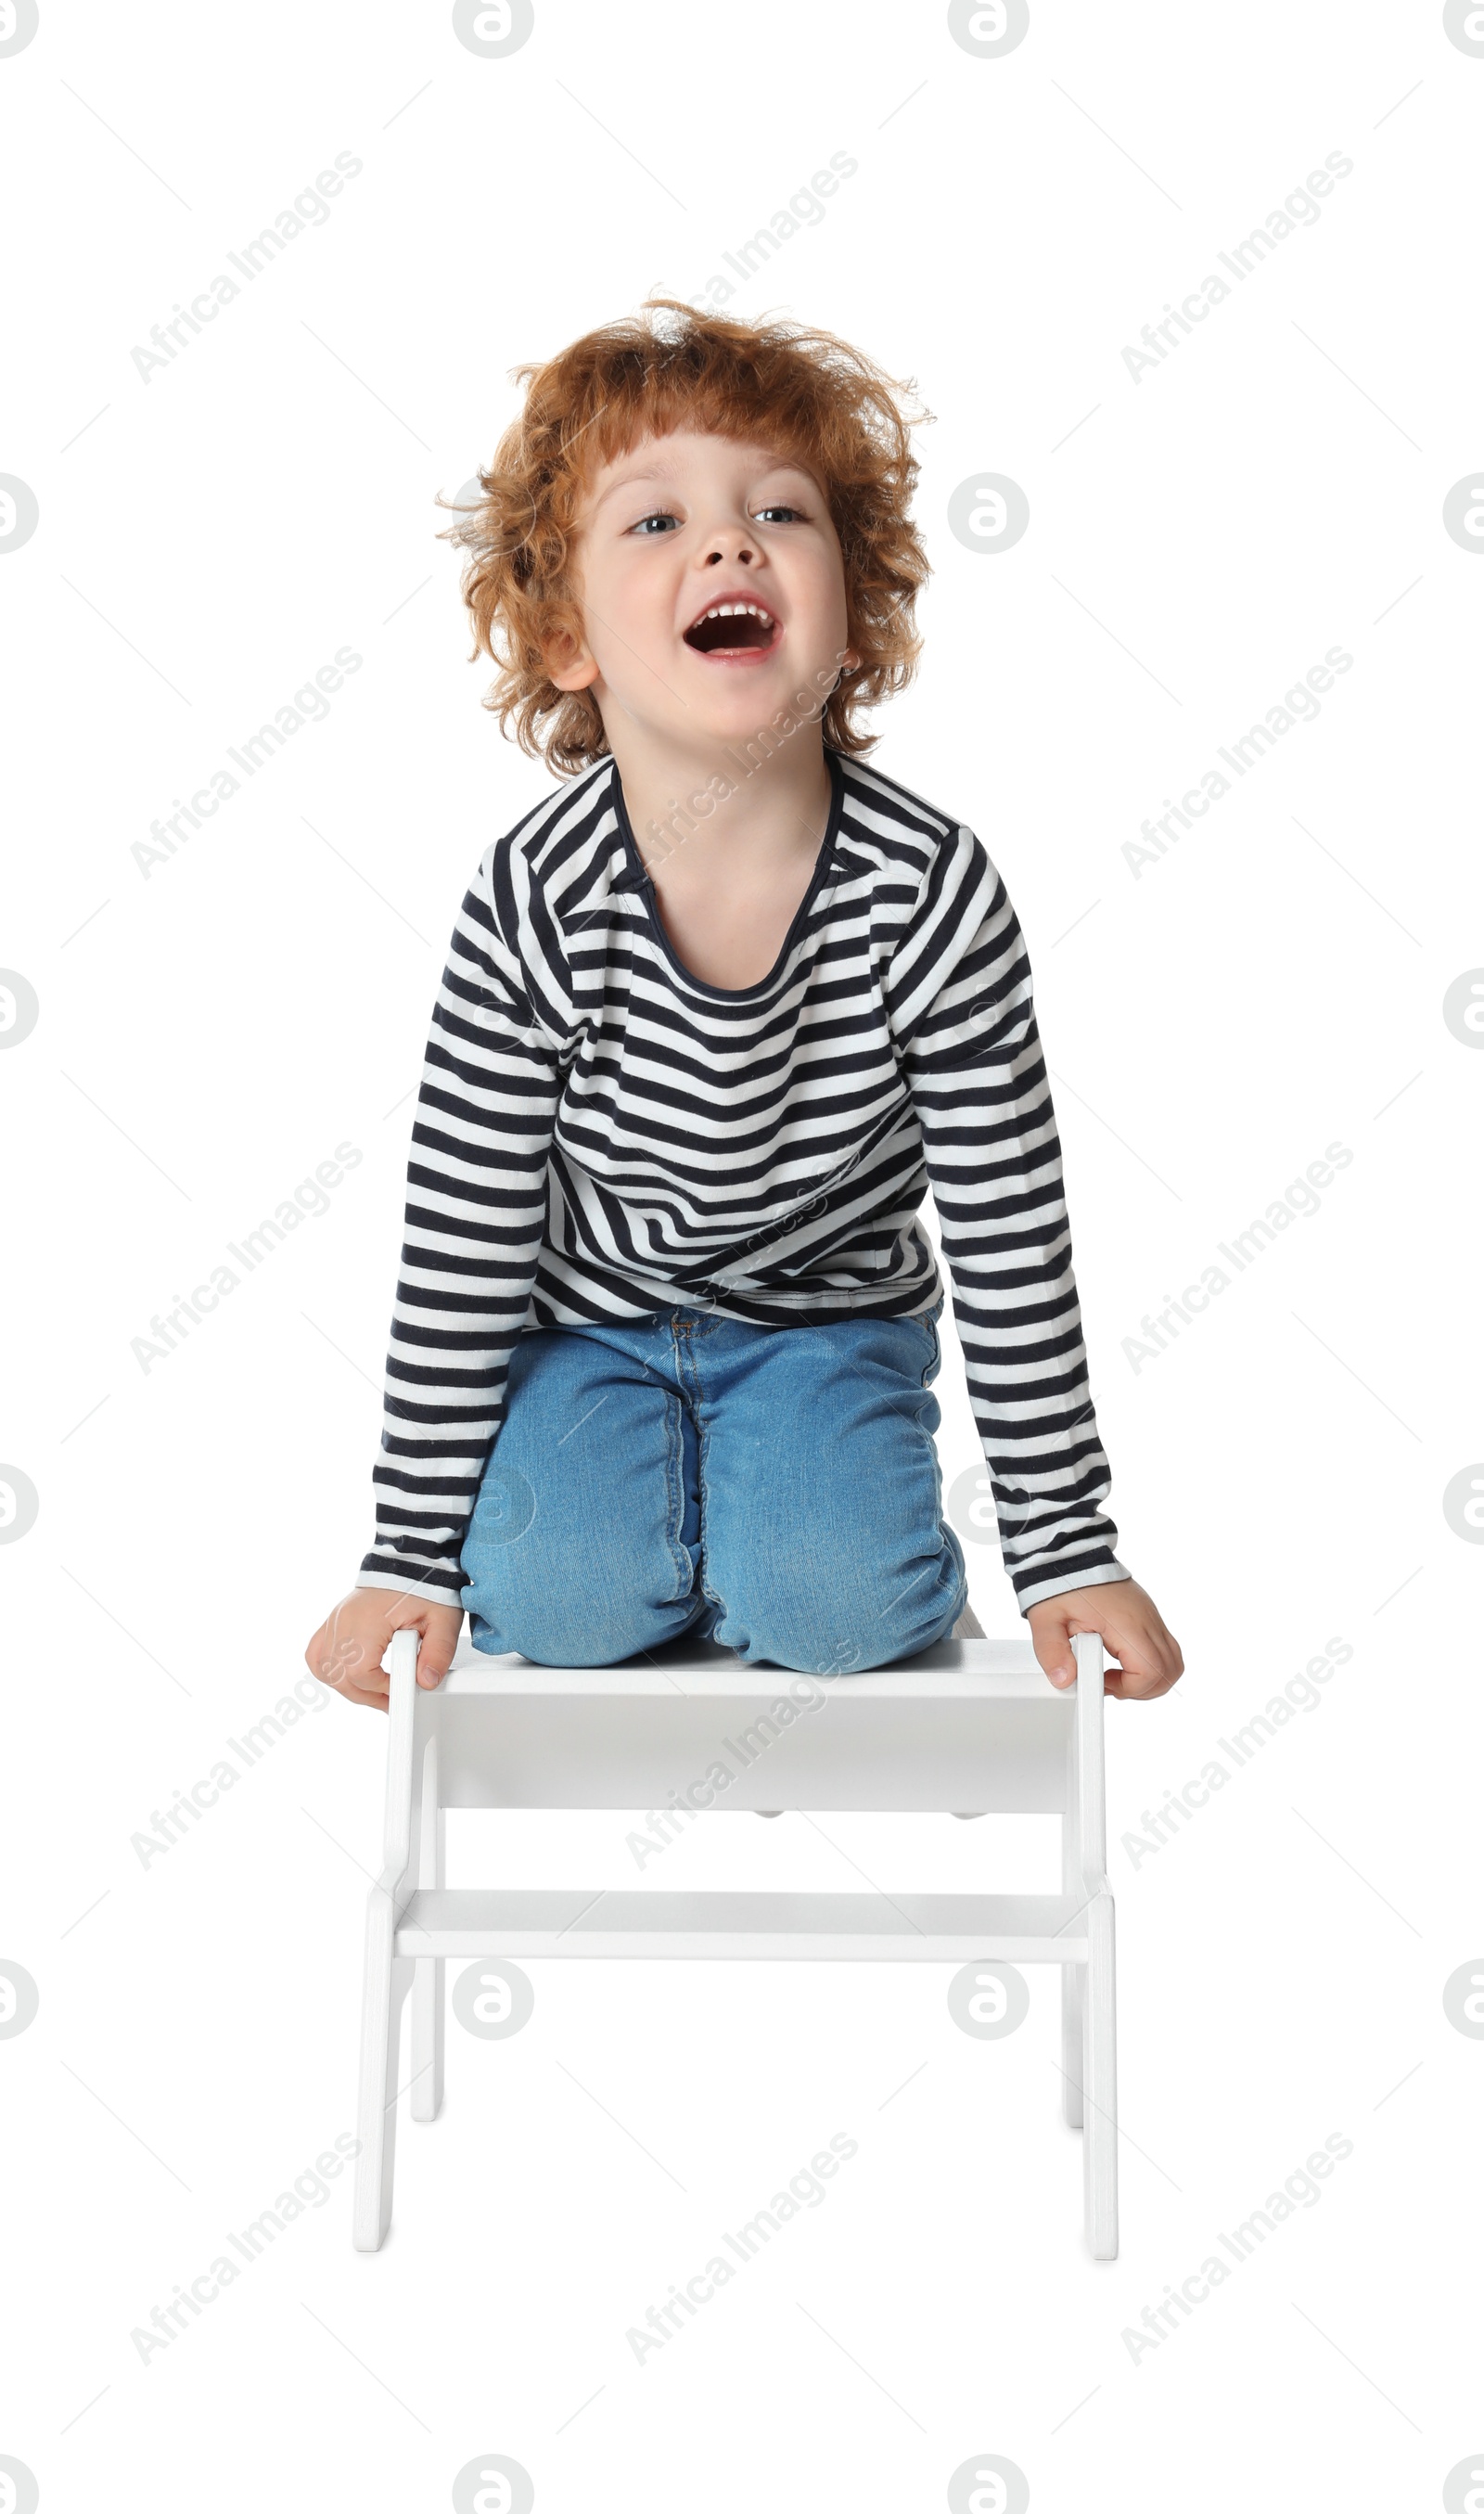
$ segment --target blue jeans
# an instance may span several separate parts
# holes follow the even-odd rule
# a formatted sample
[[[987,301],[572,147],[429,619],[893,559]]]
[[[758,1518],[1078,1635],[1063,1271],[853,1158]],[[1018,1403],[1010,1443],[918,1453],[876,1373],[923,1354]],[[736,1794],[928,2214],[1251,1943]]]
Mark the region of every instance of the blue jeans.
[[[824,1675],[883,1667],[948,1635],[967,1602],[963,1550],[943,1519],[936,1446],[940,1307],[929,1317],[769,1328],[682,1308],[640,1321],[523,1332],[511,1356],[506,1411],[484,1474],[461,1557],[473,1646],[552,1665],[611,1665],[687,1634],[732,1647],[743,1661]]]

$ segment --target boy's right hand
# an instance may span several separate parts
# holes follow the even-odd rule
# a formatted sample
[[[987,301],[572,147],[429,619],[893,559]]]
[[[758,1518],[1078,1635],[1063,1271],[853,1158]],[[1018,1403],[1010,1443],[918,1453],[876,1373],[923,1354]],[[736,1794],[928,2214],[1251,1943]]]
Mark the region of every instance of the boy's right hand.
[[[386,1711],[390,1681],[380,1664],[396,1631],[414,1629],[421,1635],[416,1677],[420,1685],[430,1688],[441,1682],[454,1658],[463,1620],[462,1609],[391,1589],[358,1588],[343,1598],[310,1639],[304,1658],[312,1674],[352,1702]]]

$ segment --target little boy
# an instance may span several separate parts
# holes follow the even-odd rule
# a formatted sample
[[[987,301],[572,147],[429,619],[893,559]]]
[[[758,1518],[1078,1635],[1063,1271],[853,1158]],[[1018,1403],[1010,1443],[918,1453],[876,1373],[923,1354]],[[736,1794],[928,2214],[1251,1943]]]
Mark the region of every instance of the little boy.
[[[441,1681],[468,1611],[474,1646],[552,1664],[610,1665],[686,1633],[765,1664],[834,1676],[893,1663],[947,1636],[967,1603],[963,1550],[944,1519],[935,1443],[942,1282],[916,1211],[931,1181],[1007,1568],[1048,1678],[1073,1681],[1072,1634],[1098,1632],[1114,1660],[1110,1692],[1158,1695],[1183,1673],[1178,1643],[1114,1554],[1107,1467],[1089,1397],[1060,1156],[1023,937],[1000,876],[973,831],[865,765],[861,713],[909,678],[918,651],[912,605],[928,566],[907,504],[917,469],[898,387],[846,344],[780,321],[754,328],[661,299],[523,375],[527,402],[452,537],[470,552],[463,589],[501,720],[568,781],[485,852],[458,920],[431,1025],[415,1127],[377,1486],[379,1534],[355,1587],[309,1642],[308,1666],[352,1700],[385,1708],[381,1656],[395,1629],[420,1632],[419,1683]]]

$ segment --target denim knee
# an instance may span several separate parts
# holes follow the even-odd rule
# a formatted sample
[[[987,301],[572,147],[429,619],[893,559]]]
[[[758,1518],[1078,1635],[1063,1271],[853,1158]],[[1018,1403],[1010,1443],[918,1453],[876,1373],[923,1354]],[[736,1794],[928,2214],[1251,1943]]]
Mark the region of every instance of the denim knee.
[[[476,1510],[461,1558],[467,1584],[461,1593],[475,1648],[490,1655],[513,1651],[537,1663],[553,1666],[603,1666],[617,1663],[679,1636],[705,1606],[696,1595],[666,1600],[647,1589],[637,1550],[616,1541],[598,1548],[569,1544],[559,1550],[516,1537],[506,1542],[499,1520],[492,1530]]]
[[[582,1667],[614,1665],[680,1636],[702,1611],[704,1602],[696,1598],[662,1606],[631,1593],[609,1592],[598,1598],[583,1590],[555,1591],[544,1582],[527,1587],[501,1581],[497,1588],[476,1578],[461,1593],[474,1648],[489,1654],[515,1652],[539,1665]]]
[[[821,1676],[866,1672],[915,1654],[949,1635],[968,1600],[962,1552],[951,1530],[944,1528],[942,1551],[911,1573],[888,1583],[866,1566],[808,1573],[792,1565],[756,1566],[728,1585],[713,1638],[736,1650],[746,1663],[764,1663]]]

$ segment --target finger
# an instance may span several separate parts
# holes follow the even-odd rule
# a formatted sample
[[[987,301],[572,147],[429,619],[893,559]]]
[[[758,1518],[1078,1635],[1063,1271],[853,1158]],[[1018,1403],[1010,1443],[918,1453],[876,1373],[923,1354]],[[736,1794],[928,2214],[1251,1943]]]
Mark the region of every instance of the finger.
[[[1159,1617],[1152,1612],[1147,1615],[1110,1617],[1103,1636],[1105,1648],[1128,1667],[1149,1673],[1174,1674],[1182,1664],[1178,1645]]]
[[[415,1672],[418,1684],[424,1689],[440,1682],[453,1655],[452,1648],[444,1650],[440,1659],[438,1642],[429,1640],[421,1617],[414,1611],[391,1623],[379,1663],[383,1683],[390,1683],[384,1670],[384,1660],[396,1636],[403,1632],[414,1632],[419,1638],[419,1646]]]
[[[336,1691],[349,1703],[384,1710],[388,1708],[388,1691],[384,1688],[380,1691],[374,1690],[369,1683],[362,1684],[347,1677],[330,1683],[329,1688]]]
[[[392,1636],[386,1626],[377,1632],[366,1632],[349,1621],[345,1630],[339,1633],[326,1655],[334,1677],[347,1677],[362,1687],[370,1684],[377,1693],[387,1683],[387,1674],[382,1666],[382,1658]]]
[[[318,1672],[322,1681],[340,1689],[348,1686],[362,1692],[370,1691],[384,1692],[387,1682],[371,1650],[354,1639],[345,1637],[325,1654]]]
[[[350,1633],[341,1636],[320,1651],[316,1675],[330,1688],[355,1695],[385,1692],[388,1681],[381,1672],[372,1649]]]
[[[1175,1671],[1160,1660],[1126,1651],[1121,1669],[1109,1670],[1105,1680],[1105,1689],[1127,1699],[1151,1699],[1167,1691],[1176,1681]]]
[[[321,1682],[336,1689],[386,1692],[389,1682],[373,1655],[354,1642],[344,1642],[328,1655],[319,1672]]]
[[[417,1667],[417,1683],[422,1688],[432,1688],[439,1684],[447,1674],[456,1652],[459,1635],[457,1631],[451,1636],[437,1630],[430,1632],[424,1627],[421,1637]]]
[[[1104,1691],[1109,1694],[1131,1696],[1141,1690],[1149,1669],[1149,1653],[1141,1636],[1109,1633],[1103,1636],[1105,1656],[1104,1675]]]
[[[1105,1653],[1111,1660],[1117,1657],[1119,1645],[1108,1634],[1098,1635],[1096,1626],[1073,1617],[1063,1630],[1044,1637],[1036,1645],[1043,1669],[1060,1690],[1075,1684],[1078,1670],[1071,1637],[1090,1635],[1101,1639]]]
[[[1034,1641],[1036,1655],[1043,1672],[1054,1685],[1063,1690],[1075,1682],[1076,1664],[1066,1630],[1062,1628],[1036,1634]]]
[[[1142,1692],[1157,1681],[1159,1670],[1154,1652],[1142,1642],[1131,1639],[1116,1647],[1113,1662],[1105,1673],[1106,1689],[1129,1694]]]

